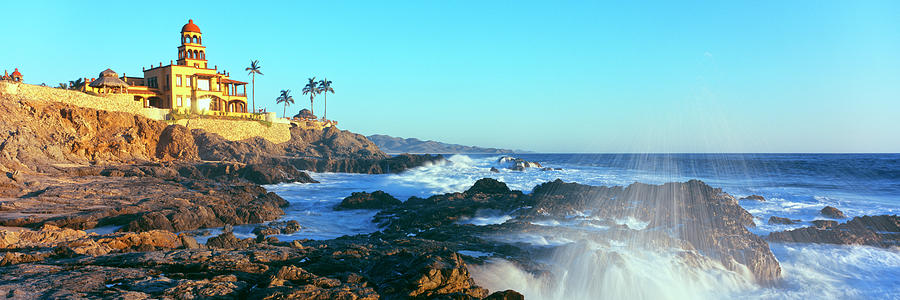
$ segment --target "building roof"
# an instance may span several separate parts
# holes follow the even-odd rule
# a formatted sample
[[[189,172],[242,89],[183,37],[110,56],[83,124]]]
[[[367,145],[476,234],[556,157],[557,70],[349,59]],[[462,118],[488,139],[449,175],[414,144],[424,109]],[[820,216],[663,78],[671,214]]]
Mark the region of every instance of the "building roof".
[[[183,26],[181,32],[192,32],[201,33],[201,32],[198,26],[193,23],[192,19],[189,19],[189,22]]]
[[[128,87],[129,85],[118,77],[117,73],[110,69],[106,69],[100,73],[100,77],[90,83],[89,86],[94,87]]]
[[[118,78],[118,76],[116,72],[108,68],[100,73],[99,76],[100,77],[114,77]]]
[[[244,82],[230,79],[226,78],[223,78],[221,81],[221,83],[226,83],[239,84],[239,85],[243,84],[247,84],[247,82]]]
[[[15,68],[14,72],[11,75],[10,73],[10,77],[22,77],[22,75],[19,71],[18,68]]]

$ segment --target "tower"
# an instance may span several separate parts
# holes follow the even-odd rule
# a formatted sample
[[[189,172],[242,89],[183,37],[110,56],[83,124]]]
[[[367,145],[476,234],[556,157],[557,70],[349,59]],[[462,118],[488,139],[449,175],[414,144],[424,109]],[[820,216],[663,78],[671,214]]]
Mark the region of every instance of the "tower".
[[[205,57],[205,48],[202,44],[202,34],[198,26],[193,23],[192,18],[188,23],[183,26],[181,32],[181,44],[178,48],[178,58],[177,65],[192,66],[200,68],[207,68],[207,61]]]

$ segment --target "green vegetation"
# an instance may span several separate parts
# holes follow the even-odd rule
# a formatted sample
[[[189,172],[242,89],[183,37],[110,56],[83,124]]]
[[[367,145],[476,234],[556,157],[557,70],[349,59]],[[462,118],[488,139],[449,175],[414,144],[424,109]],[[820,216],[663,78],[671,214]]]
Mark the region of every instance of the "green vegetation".
[[[285,117],[286,111],[287,106],[294,103],[294,98],[290,95],[291,91],[290,89],[287,90],[281,90],[280,95],[277,99],[276,97],[276,103],[284,103],[285,107],[283,111],[283,117]]]
[[[314,97],[318,94],[322,92],[321,91],[318,85],[318,82],[315,81],[315,77],[311,77],[313,78],[308,78],[309,81],[302,91],[302,94],[305,95],[309,94],[310,96],[310,101],[311,105],[310,107],[310,111],[314,116],[313,101]]]
[[[247,73],[252,76],[252,103],[253,107],[251,112],[256,113],[255,100],[255,74],[264,75],[260,71],[261,67],[259,64],[259,60],[252,60],[249,67],[244,69],[249,72]]]

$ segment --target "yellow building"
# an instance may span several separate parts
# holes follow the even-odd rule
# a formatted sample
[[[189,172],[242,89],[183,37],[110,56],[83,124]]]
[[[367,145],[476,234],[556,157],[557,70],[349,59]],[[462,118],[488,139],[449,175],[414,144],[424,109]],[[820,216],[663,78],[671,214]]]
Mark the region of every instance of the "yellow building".
[[[202,34],[198,26],[190,20],[181,28],[181,44],[178,48],[178,59],[174,64],[162,65],[143,70],[144,78],[128,78],[127,82],[140,83],[140,86],[155,94],[142,99],[140,95],[136,95],[136,100],[144,100],[147,106],[195,113],[212,112],[232,112],[247,113],[246,82],[229,79],[229,73],[217,71],[217,67],[210,68],[206,59],[206,48],[202,44]],[[141,94],[143,89],[135,85],[134,94]]]
[[[202,45],[202,34],[198,26],[190,20],[182,28],[180,35],[181,44],[178,48],[178,60],[166,65],[161,64],[143,68],[143,78],[123,76],[120,79],[129,85],[123,91],[134,96],[134,101],[142,101],[146,107],[169,109],[177,113],[187,113],[236,116],[255,118],[261,117],[247,114],[246,82],[232,80],[226,72],[219,72],[216,66],[210,69],[206,56],[206,47]],[[101,93],[105,91],[85,84],[81,90]],[[93,82],[94,80],[85,78],[85,82]]]

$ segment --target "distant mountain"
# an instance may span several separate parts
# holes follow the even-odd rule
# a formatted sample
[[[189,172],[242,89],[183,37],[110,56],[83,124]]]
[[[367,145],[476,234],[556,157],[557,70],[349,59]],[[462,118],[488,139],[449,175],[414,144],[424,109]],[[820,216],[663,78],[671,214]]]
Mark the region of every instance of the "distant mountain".
[[[385,135],[371,135],[366,137],[374,143],[383,151],[387,153],[419,153],[442,154],[447,154],[464,153],[471,154],[475,153],[502,154],[520,152],[525,152],[506,149],[486,148],[468,146],[431,141],[424,141],[414,138],[402,138]]]

